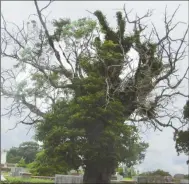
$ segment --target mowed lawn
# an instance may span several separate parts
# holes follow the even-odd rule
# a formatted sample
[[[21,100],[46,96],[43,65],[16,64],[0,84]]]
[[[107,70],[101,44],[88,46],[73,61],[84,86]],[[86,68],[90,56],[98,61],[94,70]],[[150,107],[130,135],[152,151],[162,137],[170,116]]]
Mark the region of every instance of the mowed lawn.
[[[124,180],[128,181],[132,181],[132,178],[124,178]]]
[[[53,180],[43,179],[30,178],[26,179],[19,177],[4,176],[6,180],[6,181],[1,182],[3,181],[0,182],[3,183],[15,184],[19,183],[21,184],[24,183],[28,184],[37,183],[49,183],[54,184],[54,181]]]

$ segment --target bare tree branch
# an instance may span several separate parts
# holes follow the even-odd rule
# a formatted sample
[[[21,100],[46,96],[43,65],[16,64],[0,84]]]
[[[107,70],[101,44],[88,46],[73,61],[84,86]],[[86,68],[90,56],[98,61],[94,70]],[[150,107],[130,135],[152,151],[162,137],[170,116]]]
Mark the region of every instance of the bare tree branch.
[[[42,18],[41,11],[39,9],[37,2],[37,0],[34,0],[35,5],[39,18],[40,21],[45,31],[45,33],[48,39],[49,43],[49,44],[52,48],[54,52],[56,57],[60,64],[65,76],[69,79],[71,80],[73,76],[72,77],[72,73],[65,68],[62,63],[59,52],[57,50],[54,45],[53,40],[49,33],[46,25]]]

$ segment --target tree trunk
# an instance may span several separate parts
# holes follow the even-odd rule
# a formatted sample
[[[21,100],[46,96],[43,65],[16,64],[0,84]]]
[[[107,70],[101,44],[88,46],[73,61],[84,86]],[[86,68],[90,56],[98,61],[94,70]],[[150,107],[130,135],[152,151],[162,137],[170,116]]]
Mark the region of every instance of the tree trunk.
[[[112,139],[107,137],[105,138],[107,139],[103,140],[104,122],[98,119],[97,123],[95,123],[92,127],[90,124],[90,129],[85,131],[88,133],[88,139],[91,151],[86,155],[85,156],[85,162],[84,160],[85,167],[85,171],[83,179],[83,184],[88,183],[99,184],[97,183],[109,184],[111,180],[111,176],[114,172],[116,165],[116,156],[114,148],[114,143]],[[107,144],[103,144],[102,145],[102,140],[108,142],[103,142]]]
[[[87,183],[91,183],[96,184],[100,183],[109,184],[111,180],[111,176],[114,171],[114,169],[113,164],[111,167],[110,164],[108,164],[102,168],[102,166],[98,165],[94,165],[94,162],[93,164],[89,163],[91,164],[87,164],[85,170],[83,181],[84,184]]]

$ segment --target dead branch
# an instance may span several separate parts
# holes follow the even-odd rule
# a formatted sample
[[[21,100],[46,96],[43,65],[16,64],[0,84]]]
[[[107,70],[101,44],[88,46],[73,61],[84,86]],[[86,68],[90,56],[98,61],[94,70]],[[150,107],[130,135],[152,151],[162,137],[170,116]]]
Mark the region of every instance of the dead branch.
[[[39,19],[45,31],[45,33],[48,39],[49,44],[53,50],[55,54],[56,58],[59,62],[61,66],[62,70],[63,71],[65,76],[69,79],[71,80],[73,76],[73,74],[64,67],[60,57],[60,55],[57,49],[55,48],[53,40],[49,33],[49,32],[45,23],[43,20],[41,13],[41,11],[39,9],[37,2],[37,0],[34,0],[35,5]]]
[[[125,5],[124,6],[124,10],[126,21],[131,24],[134,24],[134,30],[139,35],[138,45],[134,45],[134,49],[138,52],[139,56],[139,61],[137,66],[135,69],[127,68],[133,75],[131,76],[135,77],[135,83],[130,83],[126,84],[128,81],[127,75],[125,81],[122,85],[125,90],[132,92],[136,95],[132,100],[135,98],[134,102],[126,102],[129,103],[134,103],[136,108],[133,107],[133,113],[135,112],[134,118],[127,118],[133,122],[150,122],[157,129],[161,130],[160,126],[161,127],[172,127],[176,132],[179,128],[172,125],[172,121],[176,119],[180,121],[182,125],[181,127],[185,125],[181,117],[177,115],[171,115],[166,108],[168,106],[172,99],[180,96],[185,98],[189,98],[189,95],[185,94],[178,89],[179,87],[187,77],[189,67],[186,68],[183,74],[179,79],[175,74],[177,71],[178,63],[185,59],[187,55],[188,44],[186,38],[188,31],[188,26],[186,29],[182,37],[180,38],[172,38],[171,34],[175,29],[175,28],[181,24],[185,24],[182,22],[178,22],[173,25],[173,20],[179,8],[179,7],[175,10],[169,19],[167,13],[167,8],[166,6],[164,18],[165,35],[161,38],[154,24],[152,22],[153,28],[149,37],[144,36],[146,43],[156,43],[157,51],[157,55],[160,61],[162,61],[162,72],[158,75],[152,79],[150,70],[150,67],[146,67],[148,71],[143,72],[144,78],[142,82],[140,77],[141,69],[146,65],[141,62],[140,58],[143,57],[147,61],[148,54],[144,52],[141,48],[145,46],[141,39],[143,37],[142,33],[146,26],[141,24],[141,20],[145,19],[152,15],[152,12],[148,11],[144,16],[140,17],[136,16],[135,20],[130,21],[129,15],[131,12],[126,12]],[[163,116],[157,113],[154,114],[153,119],[149,118],[147,114],[140,114],[140,111],[146,111],[147,105],[150,109],[149,103],[152,103],[154,105],[154,109],[165,112]],[[152,95],[153,100],[148,101],[148,96],[154,91],[158,91],[162,92],[158,95]],[[169,117],[168,123],[163,123],[159,118]],[[164,83],[166,87],[160,87],[160,84]],[[155,35],[157,41],[151,39]],[[146,47],[147,53],[149,49]],[[120,41],[119,43],[121,47],[122,46]],[[175,48],[175,44],[178,46]],[[124,51],[122,55],[125,55]],[[174,76],[175,80],[172,80]],[[175,90],[172,93],[171,90]]]

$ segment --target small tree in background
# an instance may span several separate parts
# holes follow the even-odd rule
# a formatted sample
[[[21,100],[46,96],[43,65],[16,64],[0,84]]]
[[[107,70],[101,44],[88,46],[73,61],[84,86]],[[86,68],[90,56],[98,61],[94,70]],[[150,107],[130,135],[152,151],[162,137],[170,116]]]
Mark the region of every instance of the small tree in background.
[[[33,141],[27,141],[29,142],[24,142],[19,145],[19,147],[14,147],[10,149],[7,153],[7,162],[10,163],[18,163],[21,159],[22,161],[22,157],[24,159],[26,164],[33,162],[35,158],[37,153],[39,152],[40,148],[39,144]]]
[[[17,167],[21,167],[26,168],[27,166],[27,165],[24,158],[21,158],[17,165]]]
[[[6,156],[7,163],[18,163],[21,159],[22,157],[19,153],[18,148],[14,147],[12,147],[11,149],[10,147],[10,151],[9,149]]]
[[[168,172],[164,171],[160,169],[159,169],[155,171],[150,171],[141,173],[140,176],[170,176],[172,175]]]

